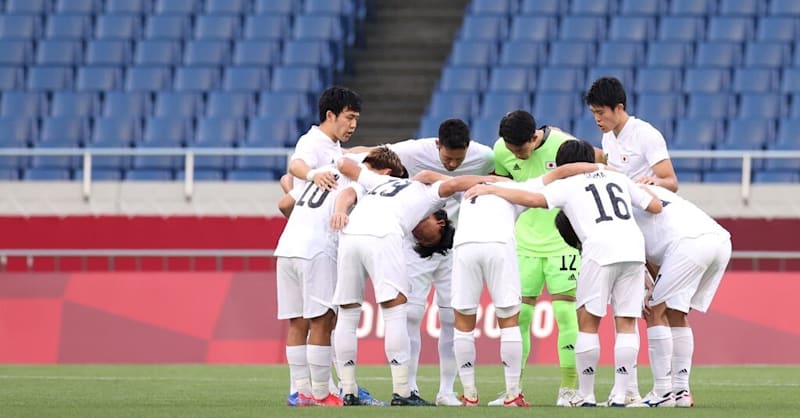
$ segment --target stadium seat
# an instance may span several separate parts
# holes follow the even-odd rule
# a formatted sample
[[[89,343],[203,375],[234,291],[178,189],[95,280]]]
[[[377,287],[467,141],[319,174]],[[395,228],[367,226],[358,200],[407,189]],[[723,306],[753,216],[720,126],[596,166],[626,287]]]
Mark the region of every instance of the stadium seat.
[[[638,95],[636,102],[636,116],[646,120],[658,118],[670,118],[674,119],[683,115],[684,111],[683,96],[675,93],[643,93]]]
[[[302,40],[294,40],[284,43],[283,56],[282,64],[292,66],[292,65],[301,66],[316,66],[326,73],[326,80],[331,80],[333,77],[333,71],[340,72],[344,71],[344,61],[336,59],[332,52],[328,41]]]
[[[130,42],[119,40],[93,40],[88,43],[86,55],[86,64],[91,65],[125,66],[130,63],[132,54]]]
[[[155,0],[155,4],[154,9],[157,14],[181,14],[185,15],[196,14],[201,10],[202,4],[202,0],[184,0],[180,1],[168,0]]]
[[[60,13],[80,14],[85,15],[90,15],[101,11],[103,4],[101,0],[55,0],[55,12]]]
[[[0,118],[0,146],[5,147],[27,147],[34,142],[36,134],[35,123],[35,119],[26,117],[10,117],[4,116]],[[8,158],[19,159],[21,164],[26,157],[3,157],[2,161],[9,162]],[[0,164],[0,166],[9,167],[9,164]]]
[[[541,42],[546,42],[556,37],[557,33],[557,18],[552,16],[526,15],[519,15],[512,18],[511,28],[509,36],[509,40],[521,40]]]
[[[217,169],[213,169],[195,168],[193,175],[193,179],[196,181],[223,181],[225,177],[224,173],[228,170]],[[176,172],[176,180],[184,180],[185,174],[185,170],[180,170]]]
[[[13,65],[20,66],[29,64],[32,60],[33,56],[33,47],[31,41],[17,40],[4,40],[0,40],[0,65]]]
[[[291,31],[291,27],[288,16],[276,15],[250,15],[245,18],[244,35],[244,39],[253,39],[282,40],[287,39]]]
[[[517,12],[518,4],[518,0],[475,0],[470,3],[469,12],[474,15],[510,15]]]
[[[741,118],[746,117],[750,118],[757,117],[772,119],[777,119],[785,116],[788,110],[788,104],[785,96],[777,93],[747,93],[741,95],[738,115]]]
[[[438,133],[438,129],[441,123],[441,119],[439,117],[435,117],[427,116],[423,115],[420,120],[420,124],[414,136],[418,138],[437,137]],[[470,133],[472,134],[474,140],[474,134]]]
[[[91,171],[91,179],[93,182],[100,181],[100,182],[107,181],[119,181],[123,179],[123,171],[115,169],[101,168],[93,168]],[[74,172],[73,180],[77,181],[81,181],[83,178],[83,169],[76,169]]]
[[[620,7],[620,14],[624,15],[641,16],[656,16],[667,13],[668,3],[661,0],[622,0]]]
[[[85,40],[91,37],[92,33],[92,25],[91,18],[87,15],[58,14],[54,14],[48,16],[45,28],[45,36],[50,39],[71,40]]]
[[[75,148],[80,146],[83,139],[88,139],[88,122],[85,118],[71,117],[51,117],[49,118],[43,118],[41,132],[39,140],[35,146],[42,148]],[[73,169],[78,166],[80,158],[76,156],[33,156],[31,164],[32,168],[44,168]]]
[[[79,67],[76,82],[76,89],[80,91],[105,91],[119,89],[122,85],[122,72],[120,68],[114,67]]]
[[[73,66],[78,64],[83,60],[82,55],[83,49],[80,41],[54,40],[44,40],[37,43],[36,62],[39,65],[66,66]]]
[[[767,144],[774,139],[775,131],[774,124],[772,120],[748,117],[729,120],[728,123],[727,133],[718,148],[729,150],[763,150]],[[741,169],[742,160],[736,159],[717,159],[712,163],[715,170],[736,170]],[[763,160],[755,159],[752,162],[753,169],[759,169],[763,168]]]
[[[784,16],[761,16],[757,18],[757,24],[756,39],[760,41],[781,42],[793,42],[796,37],[798,24],[795,18]]]
[[[105,0],[105,12],[109,14],[130,14],[141,15],[150,12],[151,0]]]
[[[733,117],[736,113],[736,107],[735,96],[728,93],[717,93],[713,94],[703,93],[688,94],[687,107],[687,116],[691,118],[700,117],[723,119]]]
[[[35,167],[24,170],[22,178],[27,181],[58,181],[71,180],[71,175],[70,170],[57,168],[43,168]]]
[[[521,93],[509,92],[489,92],[484,94],[480,109],[479,116],[484,117],[494,117],[499,120],[507,113],[518,109],[529,110],[530,100],[530,95],[526,92]]]
[[[141,23],[139,16],[131,15],[99,15],[96,21],[95,28],[95,37],[98,39],[114,39],[131,40],[135,39],[139,36]]]
[[[463,20],[462,25],[458,33],[458,38],[464,40],[487,41],[500,41],[506,38],[509,24],[508,16],[502,16],[466,15]]]
[[[616,11],[617,0],[571,0],[569,10],[571,14],[578,15],[588,15],[605,16],[614,14]]]
[[[233,55],[233,63],[237,65],[264,66],[271,66],[281,63],[281,50],[279,41],[271,40],[238,40],[235,45]]]
[[[232,66],[226,68],[224,72],[222,84],[222,89],[226,91],[257,92],[268,87],[270,83],[269,71],[262,67],[258,66],[251,67],[241,66]]]
[[[230,60],[230,42],[223,40],[193,40],[186,43],[184,51],[184,56],[183,63],[188,66],[219,66],[227,64]]]
[[[730,73],[727,69],[705,68],[688,68],[685,73],[683,83],[684,92],[689,93],[714,93],[725,90],[729,87],[730,81]]]
[[[206,116],[213,117],[246,118],[254,114],[256,108],[253,94],[244,92],[225,92],[215,91],[208,94],[206,110]]]
[[[177,41],[165,40],[141,40],[136,43],[134,59],[134,63],[138,65],[153,65],[166,66],[179,64],[181,60],[180,45]]]
[[[98,94],[90,92],[80,92],[58,91],[53,94],[51,102],[50,113],[51,116],[64,116],[87,117],[91,117],[100,113],[100,102]]]
[[[294,14],[300,10],[301,3],[294,0],[254,0],[254,9],[256,13],[287,15]]]
[[[630,86],[634,84],[634,74],[632,69],[630,68],[618,66],[592,66],[590,69],[586,79],[587,88],[593,81],[603,77],[612,77],[616,78],[622,82],[623,86]]]
[[[535,117],[540,118],[550,115],[556,115],[561,118],[566,119],[570,119],[579,114],[583,104],[580,95],[573,92],[555,92],[537,91],[534,95],[532,103],[532,112]],[[570,125],[566,125],[561,128],[568,129]]]
[[[229,170],[227,176],[227,180],[232,181],[260,181],[265,182],[278,180],[280,176],[275,174],[273,171],[253,170],[235,170]]]
[[[38,37],[41,29],[41,20],[39,16],[29,15],[6,14],[0,16],[0,39],[9,40],[30,40]]]
[[[675,170],[678,178],[681,184],[690,183],[700,183],[703,181],[702,172],[695,170]]]
[[[201,93],[189,92],[178,92],[165,91],[156,93],[154,115],[160,117],[194,118],[203,114],[203,103]]]
[[[764,93],[778,90],[779,84],[779,74],[777,70],[764,68],[738,68],[734,70],[732,90],[737,93]]]
[[[753,183],[796,183],[800,182],[800,174],[796,171],[776,171],[770,170],[764,171],[760,170],[753,173]]]
[[[703,176],[704,183],[741,183],[742,179],[742,175],[741,170],[716,170],[712,171],[706,171]]]
[[[681,68],[693,63],[694,49],[692,42],[676,41],[653,41],[648,44],[646,59],[646,64],[651,67],[668,67]]]
[[[497,46],[495,42],[485,41],[455,41],[449,60],[449,63],[454,66],[486,66],[494,64],[497,59]]]
[[[499,122],[497,118],[493,117],[478,117],[471,122],[470,130],[472,139],[482,144],[493,147],[499,136]],[[438,135],[435,132],[433,136]]]
[[[176,67],[175,74],[174,87],[176,91],[195,92],[204,92],[218,88],[220,77],[220,72],[218,68],[214,67]]]
[[[254,149],[265,148],[281,148],[287,146],[293,146],[300,134],[294,119],[268,117],[252,119],[245,142],[239,148],[250,148]],[[287,160],[285,156],[235,156],[234,161],[234,168],[243,170],[281,171],[285,172]]]
[[[247,0],[206,0],[204,11],[209,14],[243,14],[249,12],[250,4],[251,2]]]
[[[753,20],[748,17],[712,16],[709,20],[709,24],[707,32],[707,39],[713,41],[743,42],[753,38]]]
[[[766,11],[766,1],[762,0],[720,0],[719,9],[719,15],[748,16],[752,17],[764,14]]]
[[[640,42],[618,41],[607,41],[600,44],[597,60],[597,65],[610,66],[633,67],[643,64],[645,55],[645,51],[644,44]]]
[[[780,92],[787,94],[793,94],[800,93],[800,68],[784,68],[783,73],[781,79]]]
[[[521,5],[521,14],[528,14],[556,16],[565,14],[568,10],[569,2],[565,2],[560,0],[522,0]]]
[[[791,102],[790,115],[791,117],[800,118],[800,94],[793,94],[791,97]]]
[[[546,64],[548,59],[547,46],[546,42],[540,42],[525,40],[511,40],[504,43],[500,54],[499,63],[503,66],[537,67]],[[468,56],[468,51],[464,53]]]
[[[0,91],[9,91],[24,88],[24,69],[20,67],[0,67]]]
[[[468,122],[473,117],[477,115],[479,108],[479,102],[478,95],[472,93],[434,92],[431,102],[425,114],[429,116],[438,118],[442,120],[450,118],[458,118]]]
[[[642,16],[616,16],[611,19],[609,34],[609,40],[641,42],[648,41],[654,39],[656,34],[656,23],[654,18]]]
[[[298,15],[295,19],[292,29],[293,39],[318,40],[341,41],[346,41],[348,45],[352,45],[355,39],[349,39],[340,19],[338,16],[315,15]]]
[[[50,12],[51,0],[6,0],[5,11],[7,13],[34,14],[44,14]]]
[[[172,83],[171,72],[170,67],[137,67],[133,66],[127,68],[125,84],[125,89],[131,91],[149,91],[153,92],[172,88]]]
[[[132,169],[125,172],[124,180],[141,181],[171,181],[175,179],[172,170],[162,169]]]
[[[730,68],[737,66],[741,63],[742,51],[741,44],[737,42],[706,41],[708,42],[698,42],[695,52],[695,58],[694,62],[697,67]]]
[[[105,97],[102,114],[108,117],[134,117],[139,118],[149,116],[152,110],[152,104],[150,94],[145,92],[110,91],[105,93]]]
[[[671,0],[669,12],[673,15],[704,16],[716,13],[716,0]]]
[[[442,76],[438,85],[438,90],[443,91],[455,91],[478,92],[482,91],[486,88],[487,82],[487,71],[482,68],[467,68],[445,67],[442,72]]]
[[[683,172],[687,171],[694,172],[698,172],[711,169],[711,162],[709,159],[699,158],[671,158],[671,161],[676,172]],[[687,142],[677,135],[682,135],[679,125],[676,133],[676,141],[671,142],[669,145],[670,150],[676,151],[691,150],[699,150],[706,151],[711,150],[711,146],[699,144],[692,141]],[[679,181],[683,181],[683,177],[678,177]]]
[[[790,63],[791,57],[791,49],[789,44],[781,42],[747,42],[745,48],[745,56],[744,65],[750,67],[757,67],[780,68],[785,66]]]
[[[321,91],[323,88],[323,84],[318,67],[285,66],[274,67],[272,81],[272,90],[277,91],[298,91],[307,93]]]
[[[768,158],[764,160],[764,169],[770,171],[780,171],[789,170],[797,172],[800,172],[800,159],[794,158]],[[798,146],[796,137],[793,137],[792,142],[780,142],[770,145],[768,143],[768,149],[774,151],[798,151]]]
[[[595,62],[596,45],[592,42],[568,41],[555,41],[550,44],[550,50],[549,54],[548,65],[552,66],[569,67],[585,67],[594,62]]]
[[[236,146],[238,143],[243,142],[244,136],[243,122],[241,119],[229,118],[202,118],[198,120],[195,141],[189,146],[195,148],[227,148]],[[226,170],[232,168],[233,157],[224,155],[216,155],[212,156],[195,156],[195,167],[199,169]]]
[[[681,91],[681,80],[680,71],[672,68],[663,68],[645,67],[637,69],[635,77],[634,90],[637,93],[669,93],[677,91]]]
[[[303,119],[312,112],[312,108],[306,95],[301,92],[282,92],[262,91],[259,97],[259,105],[258,116],[283,117],[290,117],[298,119]],[[318,117],[315,112],[313,119],[318,123]]]
[[[704,40],[705,36],[705,32],[704,28],[705,24],[703,18],[695,16],[665,16],[661,18],[658,28],[658,34],[657,39],[664,41],[694,42]]]
[[[533,91],[536,85],[536,78],[535,71],[524,67],[506,67],[501,66],[494,67],[489,78],[488,91],[526,92]]]
[[[584,89],[584,81],[583,70],[576,68],[554,67],[545,67],[540,69],[537,82],[538,90],[542,92],[552,91],[561,92],[578,92]]]
[[[194,38],[198,40],[223,40],[228,41],[237,37],[241,26],[241,21],[238,16],[226,15],[202,15],[196,17],[194,29]]]
[[[186,139],[190,138],[193,134],[189,128],[191,124],[190,120],[171,117],[155,117],[146,119],[142,141],[137,144],[137,147],[146,148],[178,148],[185,145]],[[169,170],[181,168],[183,164],[182,157],[178,156],[135,156],[133,159],[133,167],[137,169],[154,169]]]
[[[646,122],[650,123],[654,127],[661,133],[665,140],[668,144],[673,140],[675,133],[675,119],[667,117],[653,117],[647,119]],[[634,110],[636,110],[635,103],[631,103],[629,106]]]
[[[123,117],[103,117],[94,119],[94,128],[92,133],[91,142],[87,147],[98,148],[125,148],[129,147],[141,137],[141,131],[140,120]],[[93,167],[108,169],[125,169],[129,167],[131,158],[128,156],[95,156],[92,160]]]
[[[46,95],[38,92],[18,91],[4,91],[1,98],[2,110],[2,116],[8,116],[36,118],[48,115],[48,101]]]
[[[779,144],[789,146],[793,146],[796,148],[800,148],[800,137],[798,137],[798,132],[800,132],[800,118],[794,117],[778,120],[778,126],[775,141],[775,145]],[[800,160],[796,160],[798,164],[800,164]]]
[[[147,39],[180,41],[190,37],[191,31],[191,27],[189,17],[180,15],[149,15],[146,20],[144,31],[144,37]]]
[[[673,142],[678,142],[688,144],[695,144],[704,149],[708,149],[716,144],[721,142],[724,134],[724,127],[723,123],[720,119],[699,117],[695,118],[683,119],[678,123]]]
[[[572,126],[571,133],[577,138],[585,140],[598,147],[601,147],[602,133],[598,127],[593,117],[581,117],[576,119]]]
[[[572,41],[593,42],[605,40],[606,35],[606,23],[605,18],[597,16],[575,16],[569,15],[563,17],[558,27],[558,39],[564,41]]]
[[[37,91],[51,91],[67,89],[71,89],[73,85],[73,72],[72,68],[66,67],[54,67],[50,66],[44,67],[37,66],[28,68],[28,73],[27,86],[28,90]]]
[[[796,17],[800,16],[800,3],[792,0],[771,0],[769,3],[769,13],[775,15],[788,15]]]

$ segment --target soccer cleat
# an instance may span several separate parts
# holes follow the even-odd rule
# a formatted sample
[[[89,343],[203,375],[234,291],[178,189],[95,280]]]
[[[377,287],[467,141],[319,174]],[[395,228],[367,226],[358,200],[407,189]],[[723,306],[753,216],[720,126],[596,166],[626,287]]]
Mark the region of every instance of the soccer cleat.
[[[520,392],[515,398],[508,400],[504,400],[504,405],[502,406],[509,407],[531,407],[531,404],[524,399],[524,395]]]
[[[577,390],[564,387],[559,389],[559,391],[556,406],[559,407],[568,407],[572,405],[570,404],[580,398],[577,392]]]
[[[501,392],[498,398],[487,403],[488,406],[503,406],[506,398],[505,396],[505,392]]]
[[[398,394],[394,393],[390,404],[393,406],[436,406],[433,404],[428,402],[423,399],[416,393],[413,391],[409,397],[403,397]]]
[[[460,396],[461,401],[460,405],[468,407],[474,407],[479,406],[479,401],[478,397],[477,397],[473,399],[469,398],[464,395]]]
[[[313,406],[315,405],[313,397],[310,395],[305,395],[301,393],[299,393],[297,398],[297,402],[295,406],[300,407]]]
[[[457,398],[455,393],[449,392],[451,393],[443,393],[439,392],[436,397],[435,404],[438,406],[461,406],[462,402]]]
[[[340,397],[333,393],[329,393],[325,398],[321,399],[312,398],[313,405],[317,406],[332,407],[343,407],[343,401]]]
[[[675,406],[684,408],[693,407],[694,403],[692,394],[687,390],[684,389],[676,392],[674,397],[675,401]]]
[[[389,405],[385,402],[377,399],[372,396],[369,391],[359,386],[358,389],[358,398],[360,402],[360,405],[367,406],[387,406]]]
[[[359,398],[353,394],[345,394],[342,398],[343,402],[343,406],[358,406],[362,405]]]
[[[640,402],[632,403],[625,406],[628,407],[674,407],[676,403],[672,395],[672,393],[668,393],[662,396],[658,395],[651,391]]]
[[[642,398],[638,391],[636,392],[626,392],[624,404],[627,405],[633,403],[637,403],[642,401]]]
[[[615,398],[612,394],[605,403],[601,404],[601,406],[612,407],[624,407],[628,405],[636,403],[640,403],[642,400],[641,396],[637,393],[628,392],[624,397],[619,397]]]
[[[568,405],[563,406],[570,407],[596,407],[597,405],[594,395],[583,397],[576,391],[574,397],[570,399]]]
[[[298,406],[298,399],[299,395],[298,391],[293,393],[289,394],[287,398],[287,406],[289,406],[293,407]]]

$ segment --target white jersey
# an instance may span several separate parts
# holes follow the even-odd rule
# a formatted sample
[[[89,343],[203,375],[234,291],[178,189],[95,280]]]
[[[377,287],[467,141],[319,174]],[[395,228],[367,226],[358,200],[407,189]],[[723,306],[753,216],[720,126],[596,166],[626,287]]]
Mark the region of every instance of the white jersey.
[[[333,213],[334,203],[340,191],[349,185],[351,181],[332,166],[330,168],[334,173],[337,179],[337,187],[330,191],[321,190],[312,182],[305,182],[304,187],[294,188],[290,193],[295,200],[295,204],[276,248],[275,255],[282,257],[295,257],[309,259],[320,253],[324,252],[336,258],[338,243],[338,234],[330,229],[330,219]],[[362,188],[354,188],[357,192]]]
[[[598,171],[596,172],[577,175],[551,183],[542,190],[549,208],[560,207],[566,214],[582,244],[582,257],[594,260],[600,265],[605,265],[622,262],[645,262],[644,239],[632,215],[631,205],[645,209],[653,198],[633,183],[629,178],[619,172]]]
[[[656,164],[669,158],[665,140],[662,134],[650,124],[631,115],[617,137],[612,130],[602,135],[602,148],[607,157],[608,164],[623,173],[628,177],[635,180],[643,176],[654,176],[652,167]]]
[[[664,188],[656,186],[647,186],[662,201],[663,209],[660,214],[652,214],[638,209],[634,211],[634,217],[641,230],[645,240],[646,259],[658,265],[662,265],[668,248],[683,238],[694,238],[707,234],[717,234],[724,237],[730,238],[730,234],[712,218],[692,203],[672,192]]]
[[[470,142],[465,159],[459,167],[452,171],[446,169],[439,158],[439,152],[436,146],[437,138],[429,138],[411,139],[388,145],[391,150],[398,154],[402,163],[408,171],[410,178],[424,170],[428,170],[452,176],[463,175],[486,175],[494,170],[493,150],[487,146],[474,141]]]
[[[411,232],[419,222],[443,206],[444,200],[439,195],[439,188],[441,181],[429,186],[417,181],[395,178],[390,176],[382,175],[362,169],[358,182],[370,191],[360,199],[350,215],[348,224],[343,230],[343,234],[366,235],[381,237],[391,234],[397,234],[403,237],[409,236]]]
[[[335,163],[343,154],[340,142],[332,139],[317,126],[312,126],[305,134],[300,137],[295,147],[295,151],[290,158],[290,162],[297,159],[304,161],[309,168],[314,169]],[[294,177],[294,187],[298,187],[305,183],[305,180]]]
[[[489,194],[477,196],[469,200],[463,200],[460,206],[459,217],[453,243],[454,247],[466,243],[483,243],[488,242],[515,243],[515,227],[516,221],[520,214],[529,208],[514,204],[496,195]],[[502,187],[525,190],[531,189],[525,185],[530,183],[501,182],[494,185]]]

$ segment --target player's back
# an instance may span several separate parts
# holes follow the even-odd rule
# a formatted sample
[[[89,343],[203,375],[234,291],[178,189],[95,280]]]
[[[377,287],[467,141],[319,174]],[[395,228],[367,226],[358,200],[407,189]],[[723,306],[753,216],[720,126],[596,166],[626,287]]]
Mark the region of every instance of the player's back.
[[[494,195],[488,194],[463,200],[460,206],[459,217],[454,239],[454,246],[469,242],[515,242],[515,225],[517,217],[525,208],[513,204],[504,199]]]

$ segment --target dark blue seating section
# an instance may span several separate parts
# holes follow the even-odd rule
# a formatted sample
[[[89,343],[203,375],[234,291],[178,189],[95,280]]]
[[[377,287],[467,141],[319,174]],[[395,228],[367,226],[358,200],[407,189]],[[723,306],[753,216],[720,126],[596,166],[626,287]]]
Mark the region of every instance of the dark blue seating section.
[[[139,147],[241,147],[245,148],[290,147],[316,118],[316,99],[322,90],[348,68],[344,52],[360,43],[366,16],[367,0],[0,0],[0,147]],[[104,156],[94,158],[94,179],[174,180],[182,177],[183,159],[179,157],[140,157]],[[195,175],[198,179],[269,180],[278,178],[286,170],[286,157],[197,157]],[[81,179],[82,169],[80,157],[0,157],[2,179],[43,180]]]
[[[491,145],[497,137],[499,120],[506,112],[520,108],[530,110],[541,123],[554,123],[598,145],[601,135],[581,98],[596,77],[615,76],[626,85],[629,113],[647,120],[662,131],[670,149],[751,150],[800,150],[800,2],[793,0],[472,0],[440,80],[420,124],[417,136],[436,135],[439,122],[446,117],[461,117],[471,124],[475,140]],[[674,159],[673,163],[683,181],[740,181],[740,160]],[[755,160],[753,180],[766,182],[799,181],[800,161],[788,159]]]

